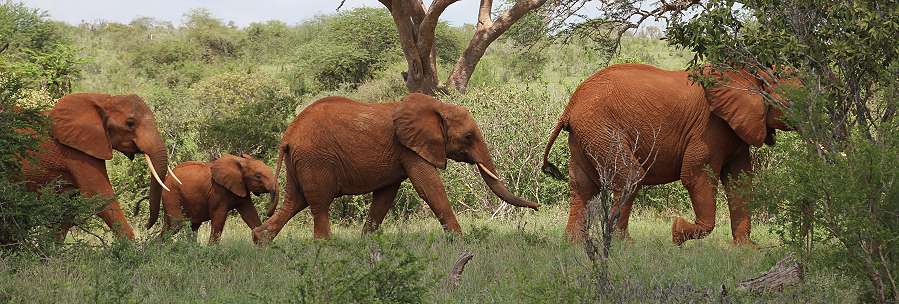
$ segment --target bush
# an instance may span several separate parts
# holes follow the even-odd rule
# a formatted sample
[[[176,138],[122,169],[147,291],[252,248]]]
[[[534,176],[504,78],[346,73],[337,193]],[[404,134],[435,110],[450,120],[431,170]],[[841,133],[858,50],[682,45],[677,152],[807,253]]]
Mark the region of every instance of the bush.
[[[545,205],[567,200],[569,192],[567,183],[556,181],[541,173],[542,154],[548,132],[553,128],[564,105],[563,100],[552,100],[545,90],[518,86],[510,84],[504,87],[473,88],[463,95],[446,96],[440,99],[467,107],[482,131],[491,149],[491,155],[497,167],[497,172],[505,181],[512,192],[521,197]],[[491,211],[495,209],[499,200],[486,186],[475,168],[466,164],[449,161],[447,169],[443,176],[451,202],[480,210]],[[567,149],[554,149],[550,160],[559,163]]]
[[[262,158],[270,158],[277,155],[277,147],[280,141],[280,133],[286,128],[294,113],[296,98],[289,93],[289,89],[286,84],[263,73],[233,73],[225,73],[202,80],[191,88],[191,96],[198,101],[200,115],[198,144],[200,148],[214,155],[223,152],[229,152],[234,154],[247,153]]]
[[[10,1],[3,1],[0,5],[0,48],[5,48],[5,52],[12,53],[20,51],[20,49],[43,50],[50,48],[57,44],[65,42],[62,34],[58,29],[57,25],[48,19],[46,13],[39,10],[26,7],[24,4]]]
[[[895,131],[897,126],[891,126],[878,143],[872,143],[854,134],[848,141],[849,148],[843,152],[828,154],[823,158],[816,149],[800,146],[782,160],[779,169],[762,171],[755,182],[758,187],[753,193],[756,202],[772,216],[774,231],[788,244],[811,252],[813,248],[835,243],[842,245],[847,250],[832,250],[820,249],[812,251],[827,261],[826,265],[857,276],[859,280],[870,279],[870,273],[878,273],[887,279],[889,273],[899,274],[899,222],[894,211],[899,209],[899,167],[894,165],[899,157],[899,132]]]
[[[78,60],[71,47],[61,44],[47,46],[31,40],[35,37],[42,39],[55,35],[52,27],[41,27],[49,23],[37,12],[7,2],[0,5],[0,32],[12,25],[23,32],[13,32],[4,37],[7,43],[15,42],[20,44],[12,52],[0,55],[3,61],[0,65],[0,250],[14,250],[21,249],[44,254],[54,245],[53,239],[62,224],[80,224],[97,212],[103,204],[98,200],[88,200],[74,197],[73,193],[61,193],[63,184],[52,183],[36,192],[28,190],[22,180],[21,164],[23,157],[30,157],[29,152],[38,148],[38,144],[47,136],[49,119],[40,113],[52,105],[50,94],[61,95],[68,92],[72,79],[78,70],[74,66]],[[26,21],[33,24],[19,24]]]
[[[208,10],[202,9],[196,9],[186,14],[185,29],[189,40],[200,47],[203,59],[207,62],[211,62],[221,59],[238,57],[240,54],[239,41],[243,39],[243,33],[230,24],[226,26],[218,19],[214,18]]]
[[[289,302],[306,303],[421,303],[432,286],[436,283],[425,279],[426,260],[416,256],[408,249],[400,244],[388,244],[384,242],[371,242],[371,248],[379,248],[381,259],[377,261],[372,260],[369,250],[360,250],[351,243],[328,242],[315,244],[315,256],[289,260],[288,268],[300,275],[300,279],[294,283],[295,297]],[[256,295],[262,299],[271,300],[262,295]],[[287,256],[293,256],[288,252],[283,252]],[[334,251],[344,253],[334,255]]]
[[[334,16],[320,19],[322,25],[316,38],[297,48],[295,52],[297,74],[309,74],[308,78],[316,83],[321,90],[334,90],[346,85],[354,88],[364,81],[369,80],[392,64],[402,60],[402,50],[391,14],[386,9],[364,8],[356,8]],[[440,23],[436,30],[435,44],[438,50],[438,58],[441,63],[454,63],[461,53],[462,38],[459,33],[444,23]]]

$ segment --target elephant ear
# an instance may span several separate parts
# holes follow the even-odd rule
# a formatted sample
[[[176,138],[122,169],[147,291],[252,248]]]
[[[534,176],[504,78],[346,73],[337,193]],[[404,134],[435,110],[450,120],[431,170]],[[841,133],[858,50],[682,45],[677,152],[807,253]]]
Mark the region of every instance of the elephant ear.
[[[441,101],[429,96],[418,93],[412,93],[404,98],[394,112],[393,117],[396,135],[400,143],[411,150],[436,167],[446,169],[446,145],[444,120],[437,109],[441,106]]]
[[[98,159],[108,160],[112,158],[112,148],[107,135],[105,127],[104,111],[99,104],[101,100],[111,98],[107,95],[93,94],[72,94],[64,97],[59,100],[49,115],[52,121],[51,133],[53,137],[62,144],[78,150]]]
[[[244,183],[242,170],[243,162],[239,158],[229,154],[225,154],[218,159],[212,162],[211,170],[213,179],[216,183],[224,187],[239,197],[246,197],[248,194],[246,187]]]
[[[717,77],[717,82],[714,87],[705,88],[706,96],[710,104],[710,110],[716,115],[725,120],[728,124],[743,141],[751,145],[758,147],[763,144],[768,134],[766,124],[766,107],[763,96],[757,93],[760,89],[758,82],[752,75],[745,71],[720,73],[707,69],[705,73]]]

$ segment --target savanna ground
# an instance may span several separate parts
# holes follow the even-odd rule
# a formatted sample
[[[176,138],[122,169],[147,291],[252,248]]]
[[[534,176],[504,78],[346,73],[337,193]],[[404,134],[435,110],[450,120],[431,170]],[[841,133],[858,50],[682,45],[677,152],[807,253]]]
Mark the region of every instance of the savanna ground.
[[[434,218],[422,217],[405,220],[389,216],[381,233],[370,237],[360,237],[361,225],[344,223],[335,226],[333,239],[318,242],[311,239],[311,219],[305,211],[288,225],[270,247],[259,249],[249,240],[249,229],[235,217],[231,217],[219,246],[207,246],[192,242],[187,232],[172,243],[116,243],[103,250],[76,250],[42,261],[29,257],[6,256],[0,259],[0,298],[12,302],[53,303],[120,302],[285,302],[322,303],[419,301],[430,303],[556,303],[590,302],[596,299],[588,263],[582,246],[569,244],[562,235],[567,209],[552,207],[493,220],[486,214],[462,213],[459,218],[465,233],[461,238],[445,234]],[[726,220],[705,240],[689,242],[682,247],[672,246],[670,239],[670,218],[659,213],[641,212],[633,217],[630,240],[616,243],[610,265],[615,287],[612,293],[600,299],[604,302],[768,302],[841,303],[857,301],[857,284],[841,274],[808,268],[805,283],[781,293],[751,294],[735,291],[735,284],[765,271],[787,252],[765,224],[757,225],[754,234],[760,249],[732,246]],[[449,289],[444,282],[452,265],[462,250],[471,251],[475,257],[467,264],[458,288]],[[371,249],[374,245],[381,249],[381,261],[372,266]],[[209,225],[204,225],[198,234],[199,242],[205,244]],[[29,263],[29,267],[9,268],[17,263]]]
[[[331,206],[334,235],[331,240],[313,241],[308,210],[291,220],[269,248],[257,248],[239,217],[231,216],[219,246],[205,246],[209,225],[202,227],[197,243],[184,231],[171,242],[153,242],[159,228],[145,230],[148,174],[144,165],[117,153],[107,166],[115,191],[140,239],[135,242],[117,242],[86,206],[78,210],[88,220],[73,230],[63,246],[41,241],[53,232],[44,225],[62,211],[34,197],[23,199],[15,183],[0,179],[0,230],[27,223],[22,232],[37,251],[0,249],[0,302],[26,303],[145,302],[268,302],[335,303],[370,302],[559,303],[576,302],[854,302],[875,300],[876,288],[869,287],[871,268],[857,251],[882,246],[883,274],[898,273],[895,211],[899,192],[894,185],[899,145],[895,132],[876,133],[877,145],[865,145],[855,137],[843,138],[822,152],[821,141],[807,130],[831,130],[837,127],[814,120],[823,117],[852,117],[811,112],[795,121],[820,124],[801,132],[779,132],[777,145],[752,150],[759,184],[753,194],[755,248],[731,247],[727,207],[719,196],[717,227],[709,237],[677,247],[670,244],[672,216],[693,217],[687,193],[679,183],[642,189],[630,224],[631,241],[614,241],[610,261],[611,291],[599,297],[584,247],[566,242],[563,231],[567,218],[568,184],[548,178],[540,172],[541,153],[549,132],[576,86],[594,72],[614,63],[645,63],[672,70],[686,68],[696,52],[728,49],[669,44],[659,38],[709,44],[734,42],[717,28],[730,25],[751,30],[769,29],[751,21],[723,25],[714,17],[708,27],[691,27],[701,39],[689,39],[689,31],[651,28],[625,34],[618,52],[610,54],[587,39],[553,40],[538,15],[529,15],[495,42],[478,64],[465,93],[438,94],[439,99],[468,107],[486,136],[500,175],[515,194],[541,204],[540,212],[509,208],[492,195],[471,167],[451,161],[441,175],[464,232],[463,236],[447,236],[408,184],[403,186],[380,234],[368,238],[359,235],[371,196],[340,198]],[[173,162],[204,161],[223,153],[250,153],[274,167],[280,133],[304,106],[324,96],[339,95],[370,102],[394,100],[408,93],[400,74],[407,68],[391,15],[384,9],[363,8],[322,16],[293,25],[271,20],[239,28],[202,10],[190,11],[179,25],[143,17],[126,24],[107,22],[67,25],[22,4],[0,1],[0,46],[10,46],[0,53],[0,98],[4,105],[44,109],[69,91],[141,95],[153,109]],[[884,26],[868,39],[852,40],[839,35],[845,27],[885,24],[840,14],[848,9],[837,4],[812,6],[836,12],[818,26],[840,28],[817,36],[831,39],[818,44],[802,43],[825,50],[792,57],[805,49],[761,43],[790,31],[742,33],[752,47],[767,47],[774,55],[757,50],[741,53],[792,59],[828,55],[820,62],[889,58],[838,75],[847,79],[876,79],[870,109],[885,109],[880,130],[897,130],[897,119],[885,119],[899,97],[899,65],[888,47],[895,48],[894,29]],[[805,282],[781,292],[751,294],[735,290],[735,283],[757,276],[789,253],[800,253],[805,267]],[[442,80],[474,32],[472,25],[455,26],[443,23],[437,27],[438,71]],[[444,281],[457,256],[464,250],[474,253],[457,289],[447,287]],[[0,176],[13,176],[18,169],[9,158],[27,147],[0,144]],[[827,82],[805,100],[819,106],[847,93],[820,94],[826,88],[844,88]],[[567,148],[562,135],[549,158],[566,172]],[[767,16],[788,10],[764,11],[763,1],[746,1],[754,12]],[[712,1],[711,13],[732,12],[722,1]],[[884,42],[874,46],[844,44],[831,41]],[[881,78],[851,76],[860,71],[871,71]],[[372,263],[372,248],[379,248],[382,260]],[[869,14],[870,18],[899,16],[899,6],[893,14]],[[52,201],[60,206],[74,201],[65,196]],[[257,209],[264,210],[268,198],[256,198]],[[817,226],[798,234],[813,217]],[[871,216],[874,208],[888,211]]]

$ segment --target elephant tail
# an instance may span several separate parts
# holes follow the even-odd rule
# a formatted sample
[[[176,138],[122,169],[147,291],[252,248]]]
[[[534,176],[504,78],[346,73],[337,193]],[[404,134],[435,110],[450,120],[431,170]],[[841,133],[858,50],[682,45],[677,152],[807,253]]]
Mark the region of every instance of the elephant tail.
[[[559,180],[566,180],[566,176],[560,171],[558,167],[550,162],[548,158],[554,143],[558,136],[561,130],[569,130],[568,119],[568,112],[566,107],[566,109],[555,126],[551,133],[543,155],[543,160],[542,171],[553,178]]]
[[[271,199],[266,213],[268,217],[271,217],[274,213],[277,207],[280,193],[280,186],[278,185],[280,176],[281,166],[285,156],[289,150],[289,146],[286,144],[284,144],[279,147],[279,156],[276,165],[275,172],[275,187],[274,191],[270,195]]]

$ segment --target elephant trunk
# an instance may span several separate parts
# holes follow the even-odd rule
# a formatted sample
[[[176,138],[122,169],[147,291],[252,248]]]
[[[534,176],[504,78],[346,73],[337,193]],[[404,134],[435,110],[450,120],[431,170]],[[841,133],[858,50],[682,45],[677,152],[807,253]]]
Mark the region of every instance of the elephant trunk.
[[[492,161],[488,160],[484,162],[478,162],[477,166],[482,177],[492,192],[502,200],[514,206],[532,208],[530,209],[538,210],[539,205],[535,203],[516,196],[509,191],[504,183],[500,181],[498,176],[497,176],[495,167]]]
[[[138,144],[139,148],[144,152],[150,171],[150,187],[149,194],[150,212],[146,228],[149,229],[154,225],[158,218],[160,207],[161,196],[163,188],[168,191],[169,190],[164,184],[168,170],[168,159],[164,143],[157,132],[156,138],[152,140],[145,146]]]

